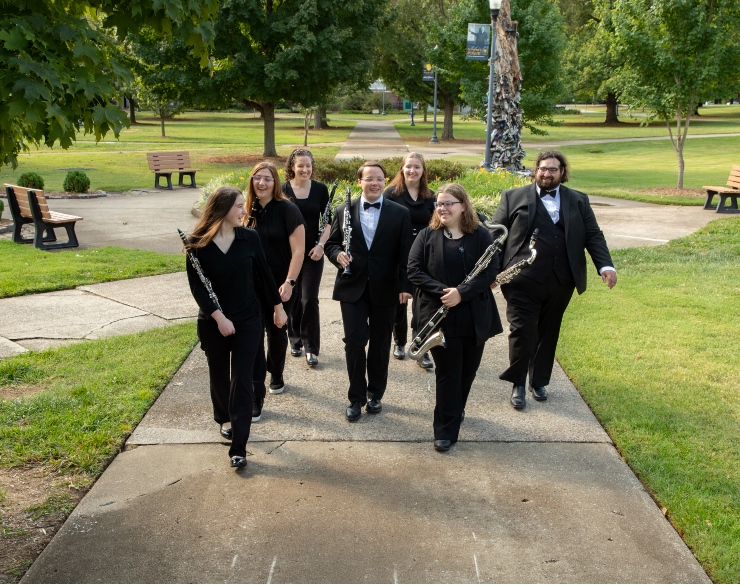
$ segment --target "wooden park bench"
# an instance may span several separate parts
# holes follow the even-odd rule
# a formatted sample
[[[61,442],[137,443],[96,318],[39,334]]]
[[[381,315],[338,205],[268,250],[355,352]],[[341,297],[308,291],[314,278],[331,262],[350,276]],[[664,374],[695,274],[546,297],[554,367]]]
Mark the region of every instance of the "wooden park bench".
[[[14,222],[13,239],[14,243],[28,244],[33,243],[38,249],[47,250],[79,246],[75,230],[75,224],[84,218],[57,212],[50,211],[43,191],[13,185],[5,184],[6,193]],[[54,228],[65,228],[69,241],[58,244]],[[33,224],[35,228],[35,233],[33,238],[22,236],[21,231],[22,225]]]
[[[195,174],[199,169],[191,168],[189,152],[185,151],[181,152],[151,152],[147,153],[147,157],[150,170],[155,173],[155,188],[166,188],[172,190],[172,174],[176,172],[179,173],[179,179],[178,186],[185,186],[196,188]],[[165,177],[167,181],[167,187],[161,187],[159,181],[161,177]],[[183,178],[186,175],[190,177],[190,185],[184,185]]]
[[[719,202],[716,207],[717,213],[740,213],[738,206],[738,197],[740,197],[740,166],[734,165],[732,168],[725,187],[711,186],[702,186],[707,192],[707,199],[703,209],[714,209],[712,202],[714,195],[719,195]],[[727,198],[731,200],[730,206],[726,205]]]

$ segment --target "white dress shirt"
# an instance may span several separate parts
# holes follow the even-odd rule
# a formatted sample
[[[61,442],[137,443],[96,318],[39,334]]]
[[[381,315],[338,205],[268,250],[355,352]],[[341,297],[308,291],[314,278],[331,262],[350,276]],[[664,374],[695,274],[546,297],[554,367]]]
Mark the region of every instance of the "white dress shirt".
[[[370,249],[372,244],[377,227],[381,209],[370,207],[368,209],[364,209],[364,202],[371,203],[365,199],[364,196],[361,196],[359,209],[360,217],[360,221],[362,228],[363,234],[368,250]],[[380,203],[382,209],[383,199],[382,195],[376,202]]]

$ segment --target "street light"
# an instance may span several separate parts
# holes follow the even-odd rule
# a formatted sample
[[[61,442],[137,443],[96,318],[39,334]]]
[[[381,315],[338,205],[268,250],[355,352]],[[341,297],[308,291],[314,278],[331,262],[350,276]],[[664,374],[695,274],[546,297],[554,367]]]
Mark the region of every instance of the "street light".
[[[430,143],[438,143],[439,141],[437,137],[437,98],[438,80],[438,76],[436,66],[434,72],[434,91],[433,130],[433,135],[431,139],[430,138]],[[436,44],[433,50],[435,51],[439,48]]]
[[[489,0],[492,23],[492,37],[490,55],[490,63],[489,82],[487,112],[486,149],[484,161],[484,168],[490,172],[491,168],[492,157],[491,155],[492,137],[492,118],[494,86],[494,81],[497,33],[497,20],[501,6],[503,0]]]

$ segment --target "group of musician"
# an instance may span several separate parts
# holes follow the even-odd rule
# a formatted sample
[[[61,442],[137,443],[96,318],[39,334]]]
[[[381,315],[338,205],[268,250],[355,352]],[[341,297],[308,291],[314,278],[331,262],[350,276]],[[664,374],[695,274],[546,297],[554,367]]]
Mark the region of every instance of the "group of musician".
[[[363,162],[356,174],[361,196],[353,201],[349,191],[327,226],[332,198],[325,184],[311,179],[315,162],[310,151],[301,147],[289,155],[282,186],[276,166],[264,161],[252,168],[245,200],[239,188],[224,186],[212,192],[186,246],[192,259],[186,266],[190,287],[199,307],[198,336],[207,359],[214,416],[223,437],[231,441],[229,456],[232,467],[246,467],[246,446],[252,422],[260,421],[270,373],[269,393],[278,395],[286,389],[283,375],[288,345],[292,356],[305,356],[307,366],[317,367],[320,350],[319,291],[325,256],[337,269],[332,298],[340,303],[349,387],[345,416],[349,423],[382,411],[390,358],[405,359],[408,336],[407,305],[413,297],[410,353],[422,368],[435,368],[436,396],[433,423],[435,450],[445,453],[457,442],[468,396],[489,338],[503,331],[492,290],[500,270],[525,265],[513,282],[502,285],[510,328],[509,367],[500,377],[513,383],[511,405],[520,411],[525,405],[524,385],[528,374],[534,399],[545,400],[562,316],[574,289],[585,291],[585,247],[610,289],[617,279],[605,241],[585,195],[561,185],[568,179],[567,161],[557,150],[538,156],[533,185],[504,192],[493,222],[510,234],[494,242],[490,230],[483,226],[463,186],[453,183],[441,186],[436,194],[429,189],[423,156],[410,152],[388,187],[386,170],[379,162]],[[444,343],[424,343],[418,333],[440,313]],[[539,260],[523,262],[532,233],[540,233]]]

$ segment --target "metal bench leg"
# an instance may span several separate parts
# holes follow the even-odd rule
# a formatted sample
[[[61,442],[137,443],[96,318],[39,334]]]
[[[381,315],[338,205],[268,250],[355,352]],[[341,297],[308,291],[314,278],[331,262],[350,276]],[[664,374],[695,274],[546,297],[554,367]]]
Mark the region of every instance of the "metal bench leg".
[[[155,188],[167,189],[171,190],[173,189],[171,179],[171,173],[155,173]],[[161,187],[159,181],[161,177],[166,178],[167,182],[167,187]]]
[[[740,209],[738,209],[738,200],[737,202],[738,195],[728,194],[719,194],[720,198],[720,201],[716,209],[717,213],[740,213]],[[727,199],[731,199],[731,204],[728,206],[726,203]]]
[[[179,179],[178,186],[183,186],[191,188],[197,188],[195,181],[195,172],[180,172],[179,175]],[[190,185],[185,185],[183,181],[185,175],[189,176],[190,180]]]
[[[709,191],[708,189],[707,194],[707,198],[704,207],[705,210],[716,209],[716,207],[712,205],[712,201],[715,194],[715,192],[713,191]]]

